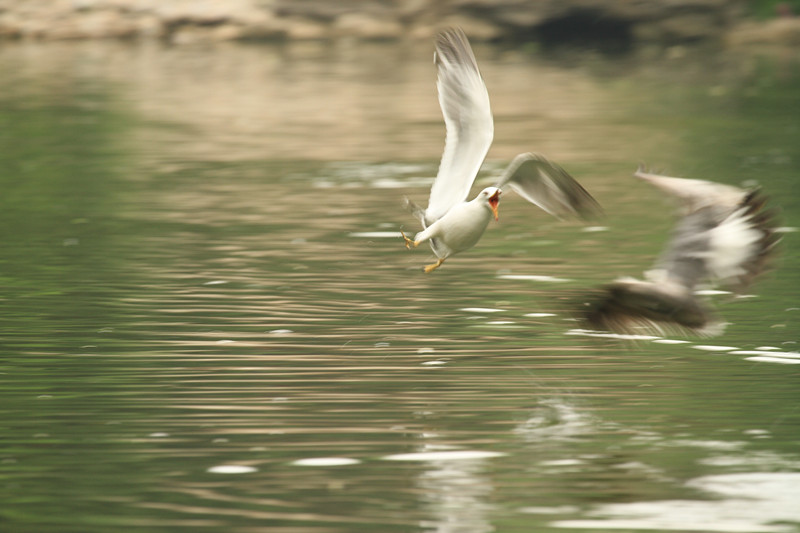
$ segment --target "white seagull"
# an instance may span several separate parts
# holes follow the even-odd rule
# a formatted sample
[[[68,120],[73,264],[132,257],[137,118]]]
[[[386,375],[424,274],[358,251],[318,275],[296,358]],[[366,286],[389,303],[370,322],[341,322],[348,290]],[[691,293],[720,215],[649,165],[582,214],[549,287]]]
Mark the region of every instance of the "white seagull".
[[[696,291],[704,283],[726,286],[737,292],[749,286],[757,276],[766,270],[774,256],[779,238],[775,231],[776,210],[763,208],[767,200],[757,189],[749,190],[702,180],[676,178],[647,173],[641,168],[633,175],[676,197],[681,205],[682,217],[675,227],[672,238],[651,270],[644,273],[644,281],[631,278],[620,278],[605,288],[604,295],[591,305],[585,317],[591,327],[622,333],[662,332],[672,329],[707,336],[721,333],[723,325],[697,296]]]
[[[498,204],[503,187],[507,185],[529,201],[554,216],[570,215],[587,216],[597,214],[601,209],[589,193],[562,168],[540,155],[531,153],[520,154],[512,161],[495,186],[485,188],[472,201],[466,202],[468,194],[492,142],[494,126],[487,89],[480,74],[474,54],[464,33],[459,29],[449,29],[437,35],[434,61],[438,69],[437,89],[446,127],[446,138],[444,151],[435,181],[432,186],[427,209],[422,209],[407,199],[407,204],[424,228],[413,240],[402,234],[408,248],[428,241],[439,261],[424,268],[425,272],[430,272],[439,267],[449,256],[473,247],[479,240],[492,217],[498,220]]]

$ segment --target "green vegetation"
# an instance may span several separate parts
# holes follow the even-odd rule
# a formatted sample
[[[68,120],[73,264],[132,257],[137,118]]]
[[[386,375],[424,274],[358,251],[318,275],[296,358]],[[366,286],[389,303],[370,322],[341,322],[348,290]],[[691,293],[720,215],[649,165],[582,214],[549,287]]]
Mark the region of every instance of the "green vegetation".
[[[748,9],[751,14],[757,18],[762,19],[766,19],[773,18],[780,15],[781,10],[787,9],[795,15],[800,15],[800,0],[751,0],[748,4]]]

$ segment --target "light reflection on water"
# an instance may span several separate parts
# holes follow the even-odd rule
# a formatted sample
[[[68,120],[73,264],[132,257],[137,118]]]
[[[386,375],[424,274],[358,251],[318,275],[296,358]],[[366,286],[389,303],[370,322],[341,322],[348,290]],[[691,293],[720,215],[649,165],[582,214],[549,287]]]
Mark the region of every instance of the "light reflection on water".
[[[494,59],[482,62],[498,119],[498,138],[486,177],[517,152],[534,148],[560,159],[599,197],[609,216],[597,228],[556,221],[510,197],[480,244],[428,277],[418,271],[430,252],[406,250],[396,233],[415,224],[401,206],[402,195],[424,200],[441,148],[442,131],[429,62],[384,46],[328,53],[317,48],[227,47],[212,51],[85,45],[23,47],[35,59],[13,75],[34,81],[42,106],[63,103],[67,127],[41,134],[53,142],[20,155],[4,143],[2,157],[14,168],[48,167],[51,156],[70,160],[72,135],[94,123],[104,138],[121,144],[80,155],[71,172],[94,178],[74,185],[84,201],[25,209],[7,199],[3,209],[24,223],[0,256],[6,286],[3,375],[3,518],[15,530],[62,531],[65,522],[89,532],[139,527],[154,531],[541,531],[567,528],[676,530],[697,528],[698,512],[717,519],[714,531],[789,531],[798,518],[787,504],[800,464],[795,364],[797,347],[796,271],[784,267],[756,287],[757,299],[710,295],[731,325],[720,339],[625,339],[582,334],[573,318],[587,290],[621,274],[635,274],[650,264],[669,228],[668,205],[628,177],[641,157],[656,157],[690,173],[730,167],[730,152],[693,153],[682,129],[716,134],[743,123],[765,135],[784,124],[773,115],[738,116],[716,100],[707,109],[720,129],[693,121],[692,97],[708,103],[687,80],[656,94],[648,115],[641,94],[657,90],[648,73],[609,80],[614,65],[563,69],[513,52],[481,51]],[[797,205],[784,158],[763,158],[763,186],[785,205]],[[69,95],[86,83],[115,86],[118,100]],[[60,172],[25,192],[31,207],[67,175]],[[128,104],[135,117],[121,126],[101,110]],[[796,256],[796,234],[785,234],[785,262]],[[20,66],[13,47],[3,50],[1,66]],[[787,140],[767,153],[797,150]],[[402,65],[387,69],[387,52]],[[121,131],[104,134],[104,120]],[[787,226],[800,223],[787,208]],[[665,114],[658,98],[676,107]]]
[[[706,476],[690,480],[686,485],[688,489],[701,491],[709,497],[720,498],[712,501],[692,500],[672,500],[603,505],[589,513],[592,518],[580,520],[564,520],[555,522],[553,526],[573,529],[634,530],[699,530],[713,532],[791,533],[797,529],[792,523],[800,522],[800,512],[795,508],[800,494],[797,488],[800,481],[800,473],[794,472],[779,473],[771,472]]]

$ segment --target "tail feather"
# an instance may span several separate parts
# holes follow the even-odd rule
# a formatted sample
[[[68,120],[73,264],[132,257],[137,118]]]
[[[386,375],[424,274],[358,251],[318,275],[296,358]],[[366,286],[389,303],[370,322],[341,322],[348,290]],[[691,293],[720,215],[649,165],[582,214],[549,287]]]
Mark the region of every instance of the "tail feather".
[[[419,220],[423,227],[423,229],[427,227],[425,216],[425,210],[408,197],[404,197],[404,208],[410,212],[413,216]]]

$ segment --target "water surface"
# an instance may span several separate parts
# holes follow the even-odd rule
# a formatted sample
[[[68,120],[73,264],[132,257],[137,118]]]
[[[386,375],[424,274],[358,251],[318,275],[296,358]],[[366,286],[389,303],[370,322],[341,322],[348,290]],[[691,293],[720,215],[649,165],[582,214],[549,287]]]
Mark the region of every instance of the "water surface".
[[[496,116],[496,140],[480,179],[491,179],[518,151],[542,151],[570,170],[605,206],[606,218],[588,224],[558,221],[510,196],[479,245],[426,276],[419,269],[433,259],[429,250],[406,251],[397,232],[417,228],[400,204],[404,194],[424,203],[444,140],[429,50],[423,46],[307,44],[166,48],[144,44],[20,44],[0,48],[0,220],[4,229],[0,261],[2,328],[0,427],[0,523],[5,531],[470,532],[577,531],[797,531],[800,476],[798,385],[798,256],[800,80],[797,54],[724,53],[682,48],[607,59],[592,53],[553,54],[486,46],[475,47]],[[713,340],[674,336],[630,341],[582,334],[573,318],[591,290],[620,275],[640,275],[656,257],[672,223],[672,203],[630,176],[641,161],[674,175],[761,186],[782,209],[783,251],[776,268],[746,295],[709,295],[729,327]]]

